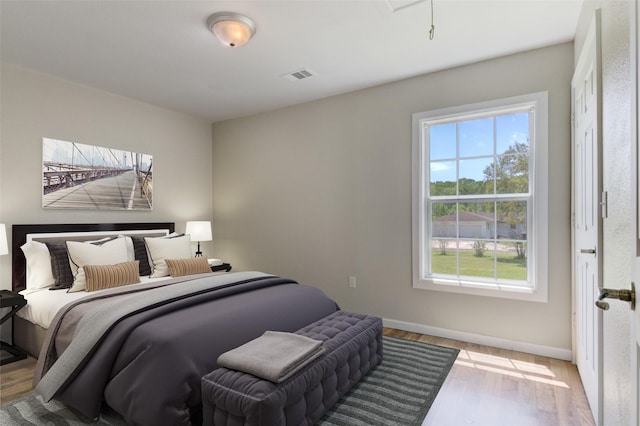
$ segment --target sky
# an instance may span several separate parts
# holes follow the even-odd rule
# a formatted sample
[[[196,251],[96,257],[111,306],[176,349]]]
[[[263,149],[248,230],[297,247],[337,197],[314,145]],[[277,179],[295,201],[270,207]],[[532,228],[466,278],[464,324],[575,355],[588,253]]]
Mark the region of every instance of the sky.
[[[487,165],[493,164],[494,146],[494,117],[490,117],[458,122],[458,126],[454,123],[435,125],[430,127],[429,151],[431,163],[431,182],[444,181],[456,182],[456,153],[459,148],[460,165],[459,177],[472,179],[477,181],[484,179],[483,171]],[[529,141],[529,112],[522,112],[495,117],[496,129],[495,147],[497,155],[501,155],[516,141],[520,142]],[[456,127],[459,132],[459,147],[456,147]]]
[[[73,165],[86,165],[131,168],[135,160],[133,157],[135,153],[115,149],[75,143],[47,138],[43,138],[43,161],[49,161]],[[143,154],[141,167],[146,170],[151,160],[151,156]]]

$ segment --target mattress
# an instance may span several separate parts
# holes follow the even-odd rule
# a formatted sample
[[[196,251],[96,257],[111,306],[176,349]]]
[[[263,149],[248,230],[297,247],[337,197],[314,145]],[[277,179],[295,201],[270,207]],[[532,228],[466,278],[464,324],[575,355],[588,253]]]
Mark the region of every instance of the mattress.
[[[17,316],[24,319],[45,329],[48,329],[54,317],[60,309],[69,303],[74,302],[85,297],[89,294],[97,294],[106,290],[99,290],[90,293],[84,292],[68,292],[64,289],[58,290],[49,290],[49,288],[42,288],[44,289],[24,290],[18,293],[24,296],[27,301],[27,305],[17,312]],[[167,279],[170,277],[156,278],[150,278],[147,276],[140,277],[141,284],[152,282],[159,282]],[[135,287],[137,283],[130,286]]]

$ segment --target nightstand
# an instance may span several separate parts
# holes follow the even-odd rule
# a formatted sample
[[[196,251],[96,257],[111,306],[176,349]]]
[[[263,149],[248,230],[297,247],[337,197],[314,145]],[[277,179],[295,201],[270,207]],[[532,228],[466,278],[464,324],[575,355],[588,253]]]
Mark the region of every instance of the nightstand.
[[[232,268],[232,267],[229,263],[223,263],[219,265],[211,266],[212,273],[213,272],[221,271],[230,272]]]
[[[4,324],[9,319],[11,319],[11,344],[0,340],[0,351],[5,351],[13,355],[9,357],[4,357],[0,359],[0,365],[2,365],[27,358],[27,353],[13,344],[13,317],[21,308],[27,304],[26,299],[21,295],[8,290],[0,290],[0,308],[11,308],[10,311],[0,318],[0,324]]]

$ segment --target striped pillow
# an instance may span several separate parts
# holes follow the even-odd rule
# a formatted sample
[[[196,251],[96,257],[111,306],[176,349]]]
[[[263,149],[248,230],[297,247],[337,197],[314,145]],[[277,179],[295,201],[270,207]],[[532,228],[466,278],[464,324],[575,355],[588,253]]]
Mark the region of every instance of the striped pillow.
[[[90,292],[92,291],[138,283],[140,282],[139,273],[139,261],[124,262],[113,265],[87,265],[83,267],[86,278],[86,291]]]
[[[195,258],[167,259],[165,261],[169,270],[169,274],[173,277],[195,274],[198,274],[211,272],[211,269],[206,258],[202,257]]]

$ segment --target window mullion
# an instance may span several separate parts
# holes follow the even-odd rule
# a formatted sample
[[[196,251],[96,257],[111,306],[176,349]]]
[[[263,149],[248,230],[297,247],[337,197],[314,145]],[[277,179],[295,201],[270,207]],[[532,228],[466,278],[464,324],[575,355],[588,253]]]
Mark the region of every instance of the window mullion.
[[[493,222],[494,220],[493,244],[494,248],[493,253],[493,262],[494,266],[493,269],[494,279],[498,282],[498,264],[497,262],[498,248],[497,244],[498,236],[497,203],[498,202],[494,201],[493,206]],[[495,116],[493,118],[493,165],[494,169],[493,174],[493,195],[495,201],[495,196],[497,192],[497,120]]]
[[[460,233],[459,226],[459,202],[456,202],[455,205],[456,218],[455,227],[455,245],[456,263],[455,272],[457,277],[460,278],[460,244],[459,237]],[[460,125],[459,121],[456,121],[456,141],[455,139],[456,147],[456,198],[459,199],[460,195]]]

